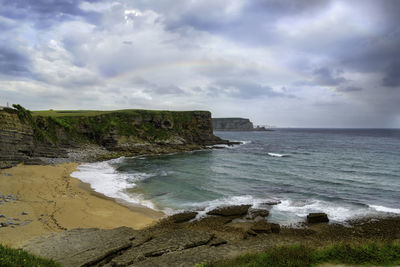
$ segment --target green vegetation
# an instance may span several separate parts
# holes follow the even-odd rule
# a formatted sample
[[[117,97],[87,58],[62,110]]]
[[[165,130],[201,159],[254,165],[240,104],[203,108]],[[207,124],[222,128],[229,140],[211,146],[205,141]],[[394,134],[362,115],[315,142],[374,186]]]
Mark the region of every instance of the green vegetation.
[[[57,111],[53,110],[48,110],[46,111],[32,111],[32,115],[35,116],[54,117],[59,117],[78,116],[95,116],[115,112],[113,111],[104,111],[84,110],[61,110]]]
[[[129,109],[127,110],[105,111],[81,110],[69,111],[65,110],[61,111],[56,111],[52,110],[46,111],[37,111],[31,112],[38,122],[44,117],[51,122],[46,128],[49,129],[51,140],[55,140],[54,134],[56,134],[51,124],[54,123],[60,127],[65,129],[67,133],[73,137],[82,139],[77,130],[83,128],[90,129],[90,133],[85,137],[100,143],[106,135],[114,131],[123,136],[135,136],[143,140],[154,142],[168,139],[172,132],[181,133],[190,129],[190,125],[197,125],[192,123],[194,111],[183,111],[179,112],[173,111],[142,110],[136,109]],[[168,126],[162,125],[167,121]]]
[[[32,266],[39,267],[61,267],[61,265],[52,260],[46,259],[32,255],[27,252],[20,249],[14,249],[1,245],[0,246],[0,266],[14,267],[22,267],[20,266],[28,267]]]
[[[14,109],[8,109],[5,111],[12,113],[16,113],[20,121],[23,123],[30,125],[33,130],[33,132],[34,138],[36,142],[43,142],[47,140],[47,136],[46,131],[45,131],[39,127],[32,115],[30,111],[18,104],[14,104],[12,105]]]
[[[174,136],[181,136],[193,141],[198,135],[199,131],[203,131],[197,122],[196,111],[169,111],[147,110],[133,109],[110,111],[80,110],[58,110],[36,111],[31,112],[19,105],[13,105],[14,109],[8,108],[6,112],[17,114],[22,124],[29,124],[33,130],[35,143],[46,143],[56,145],[68,145],[72,143],[96,143],[100,145],[111,144],[120,140],[134,140],[138,142],[146,142],[155,143],[169,139]]]
[[[131,109],[126,109],[122,110],[111,110],[106,111],[90,110],[52,110],[36,111],[32,111],[32,116],[44,116],[59,117],[82,116],[88,117],[101,115],[113,113],[126,113],[131,115],[135,115],[152,114],[152,115],[163,114],[177,113],[190,115],[194,111],[177,111],[155,110],[132,109]]]
[[[274,247],[263,253],[255,254],[246,254],[238,257],[232,260],[228,260],[209,264],[205,263],[196,265],[198,267],[229,267],[233,266],[248,267],[268,266],[273,267],[287,267],[294,266],[299,267],[314,266],[323,263],[348,264],[353,265],[396,265],[400,264],[400,243],[382,243],[373,242],[364,244],[345,244],[341,243],[321,248],[310,247],[302,245],[282,246]]]

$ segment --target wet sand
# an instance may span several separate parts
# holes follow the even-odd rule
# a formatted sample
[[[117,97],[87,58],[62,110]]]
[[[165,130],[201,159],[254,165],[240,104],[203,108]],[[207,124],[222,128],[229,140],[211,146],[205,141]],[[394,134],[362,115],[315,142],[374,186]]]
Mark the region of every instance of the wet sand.
[[[19,165],[13,168],[0,170],[0,194],[5,197],[0,197],[0,222],[9,226],[0,228],[0,243],[15,247],[19,246],[31,238],[51,232],[61,231],[74,228],[94,228],[109,229],[121,226],[127,226],[137,230],[155,223],[164,214],[144,207],[126,206],[93,191],[88,184],[83,183],[69,175],[76,169],[78,163],[69,163],[52,166],[31,166]]]

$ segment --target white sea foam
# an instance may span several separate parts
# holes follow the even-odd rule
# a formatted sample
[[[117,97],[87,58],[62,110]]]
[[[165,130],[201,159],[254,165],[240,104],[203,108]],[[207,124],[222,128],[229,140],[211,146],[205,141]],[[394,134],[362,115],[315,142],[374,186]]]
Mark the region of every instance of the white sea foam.
[[[252,142],[250,141],[234,140],[230,140],[233,142],[239,142],[240,144],[229,145],[225,144],[219,144],[208,146],[206,147],[209,148],[220,148],[218,149],[222,148],[226,148],[231,149],[236,148],[243,145],[249,144]]]
[[[288,154],[284,154],[272,153],[268,153],[269,156],[274,157],[285,157],[290,156]]]
[[[78,167],[79,171],[72,172],[71,176],[77,178],[83,182],[90,184],[91,188],[97,192],[109,197],[117,199],[120,199],[129,203],[142,205],[150,208],[155,209],[154,204],[150,201],[145,200],[139,195],[127,194],[126,190],[136,186],[134,182],[154,176],[154,174],[138,173],[131,174],[118,172],[111,164],[124,161],[120,158],[114,160],[101,162],[82,164]]]
[[[349,205],[351,204],[346,205],[329,202],[318,200],[295,201],[291,200],[283,200],[280,204],[273,206],[271,210],[271,217],[273,217],[278,221],[285,220],[284,224],[288,224],[293,223],[304,221],[305,217],[312,212],[322,212],[326,213],[331,221],[338,222],[344,222],[351,219],[369,216],[380,215],[376,210],[372,210],[365,206]]]
[[[208,211],[210,211],[218,207],[228,206],[235,205],[251,205],[256,208],[258,207],[267,201],[266,199],[256,198],[252,196],[248,195],[245,195],[241,196],[237,196],[221,198],[215,200],[198,203],[189,204],[189,209],[198,210],[198,215],[197,215],[196,219],[198,219],[204,217]],[[274,200],[269,200],[272,201],[276,201]],[[200,210],[197,209],[199,209],[200,206]]]
[[[217,144],[219,145],[215,145],[207,146],[207,148],[212,148],[210,149],[215,148],[230,148],[230,146],[225,144]]]
[[[369,205],[369,207],[375,209],[375,210],[380,212],[391,213],[400,214],[400,209],[384,207],[384,206],[373,205]]]
[[[245,204],[252,205],[253,208],[266,208],[270,210],[269,221],[278,223],[285,225],[295,224],[300,222],[304,222],[307,215],[312,212],[322,212],[326,213],[332,222],[342,223],[348,220],[358,218],[369,216],[380,216],[383,212],[400,213],[400,209],[395,209],[378,206],[367,206],[348,204],[340,204],[319,200],[309,200],[297,201],[286,199],[288,200],[281,200],[279,204],[270,206],[264,204],[277,201],[277,199],[266,199],[258,198],[248,195],[227,197],[205,202],[188,204],[188,209],[192,210],[196,210],[199,212],[196,219],[199,219],[205,216],[207,212],[216,208],[219,207],[234,205],[241,205]],[[177,210],[172,213],[178,212]]]

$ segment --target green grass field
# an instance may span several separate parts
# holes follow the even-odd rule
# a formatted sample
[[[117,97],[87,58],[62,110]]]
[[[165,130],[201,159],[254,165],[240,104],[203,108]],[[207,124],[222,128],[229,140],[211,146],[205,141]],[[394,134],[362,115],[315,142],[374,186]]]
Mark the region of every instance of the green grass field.
[[[47,116],[56,117],[75,116],[93,116],[105,114],[115,112],[113,111],[105,111],[85,110],[44,110],[42,111],[33,111],[31,112],[33,116],[42,116],[46,117]]]
[[[47,110],[35,111],[31,111],[32,116],[55,117],[81,116],[94,116],[113,113],[129,113],[133,115],[148,114],[167,114],[173,112],[177,112],[177,111],[155,110],[132,109],[125,109],[123,110],[111,110],[107,111],[87,110]],[[184,113],[189,113],[194,111],[178,111]]]
[[[46,259],[32,255],[27,252],[20,249],[15,249],[0,245],[0,266],[15,267],[61,267],[61,265],[52,260]]]
[[[211,264],[203,263],[195,267],[262,267],[266,266],[271,267],[298,267],[315,266],[324,263],[345,264],[367,266],[398,266],[400,263],[400,243],[381,243],[373,242],[362,244],[335,244],[327,247],[317,248],[300,245],[284,246],[274,247],[263,253],[253,254],[246,254],[231,260],[222,261]]]

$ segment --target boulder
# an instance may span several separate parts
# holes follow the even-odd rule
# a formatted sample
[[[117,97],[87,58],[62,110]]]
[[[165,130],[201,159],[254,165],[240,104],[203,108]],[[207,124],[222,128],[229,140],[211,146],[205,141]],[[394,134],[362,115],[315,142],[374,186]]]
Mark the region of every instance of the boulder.
[[[233,205],[235,206],[220,207],[215,209],[208,212],[206,213],[209,215],[229,216],[239,216],[247,214],[248,211],[251,206],[252,205]]]
[[[169,217],[168,219],[175,223],[180,223],[188,221],[194,219],[197,215],[199,213],[195,212],[186,211],[181,213],[175,214]]]
[[[309,213],[309,215],[307,217],[307,223],[325,223],[329,222],[329,221],[328,217],[326,213]]]
[[[252,219],[260,216],[261,217],[268,217],[269,213],[269,211],[264,209],[249,209],[248,214],[249,212],[249,217],[252,218]]]
[[[264,221],[260,221],[260,222],[253,223],[255,224],[251,227],[251,231],[252,230],[257,233],[272,233],[271,225],[268,223]]]
[[[278,224],[272,223],[268,223],[264,221],[260,221],[260,222],[253,223],[255,224],[251,227],[251,230],[257,233],[279,233],[280,231],[280,225]]]

